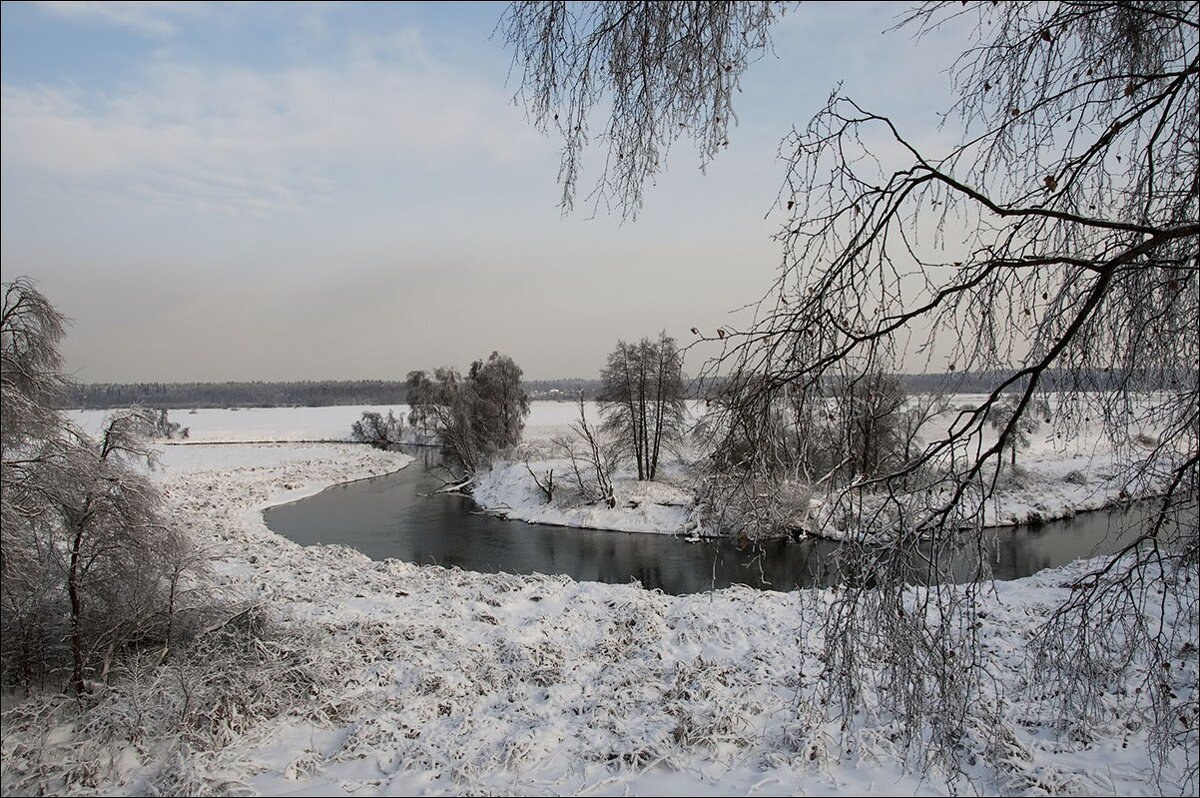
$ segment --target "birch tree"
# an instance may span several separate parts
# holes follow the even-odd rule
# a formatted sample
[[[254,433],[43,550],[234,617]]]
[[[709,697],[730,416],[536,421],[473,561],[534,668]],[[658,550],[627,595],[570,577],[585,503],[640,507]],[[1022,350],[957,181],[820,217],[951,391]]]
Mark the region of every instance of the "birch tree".
[[[682,439],[686,420],[685,387],[682,372],[682,358],[675,341],[663,332],[655,341],[645,338],[635,344],[619,341],[601,374],[602,386],[599,396],[603,418],[601,429],[617,443],[619,449],[634,459],[639,480],[655,480],[662,453],[673,449]]]

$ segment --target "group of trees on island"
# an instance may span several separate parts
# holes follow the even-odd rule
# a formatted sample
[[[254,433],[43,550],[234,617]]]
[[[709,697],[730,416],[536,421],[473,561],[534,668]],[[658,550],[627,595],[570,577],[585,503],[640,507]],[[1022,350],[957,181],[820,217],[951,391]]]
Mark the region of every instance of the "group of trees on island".
[[[522,370],[511,357],[494,352],[487,359],[473,361],[465,376],[452,367],[442,367],[432,371],[411,371],[406,378],[410,425],[423,435],[433,434],[466,474],[473,473],[499,452],[515,446],[520,442],[529,408],[529,400],[521,382]]]
[[[712,392],[709,417],[721,417],[719,441],[709,420],[697,426],[697,438],[710,449],[710,466],[718,474],[744,471],[755,457],[769,451],[773,473],[803,477],[808,483],[843,485],[889,473],[916,457],[925,427],[949,408],[945,398],[936,392],[911,398],[898,376],[880,373],[850,374],[830,383],[819,409],[814,405],[776,409],[764,427],[761,416],[735,416],[742,408],[723,406],[729,399],[720,388]],[[620,340],[607,357],[596,398],[601,418],[598,425],[588,421],[581,393],[576,398],[580,408],[570,438],[557,438],[555,447],[574,464],[572,473],[577,492],[590,501],[613,504],[612,476],[626,462],[637,480],[655,480],[664,454],[677,454],[692,426],[687,407],[688,390],[682,355],[675,339],[664,333],[632,343]],[[365,411],[352,426],[352,439],[384,447],[405,441],[438,442],[468,475],[487,465],[500,453],[510,453],[519,444],[530,402],[521,385],[521,369],[510,357],[494,352],[487,361],[475,361],[464,376],[451,367],[409,372],[405,383],[409,401],[408,426],[392,412]],[[553,476],[529,470],[549,501],[553,496]],[[1012,441],[1014,465],[1016,447],[1028,443],[1028,436]],[[996,414],[992,425],[1007,423],[1007,416]]]
[[[404,382],[408,401],[408,426],[390,410],[384,415],[376,411],[364,411],[360,419],[352,424],[352,440],[383,447],[407,441],[439,444],[450,456],[458,477],[467,477],[491,462],[499,453],[512,451],[521,441],[531,401],[522,384],[522,370],[511,357],[494,351],[486,360],[474,360],[465,376],[452,367],[411,371]],[[575,431],[590,447],[588,459],[601,487],[598,492],[584,487],[587,482],[576,467],[582,492],[598,501],[612,502],[610,473],[622,456],[635,464],[638,479],[654,480],[663,452],[674,451],[685,434],[687,385],[682,370],[682,356],[674,339],[663,333],[654,340],[645,338],[634,344],[619,341],[602,372],[598,396],[603,422],[598,430],[588,423],[583,408],[583,392],[575,396],[581,410]],[[549,497],[553,495],[552,480],[542,487]],[[578,462],[573,445],[564,448]]]

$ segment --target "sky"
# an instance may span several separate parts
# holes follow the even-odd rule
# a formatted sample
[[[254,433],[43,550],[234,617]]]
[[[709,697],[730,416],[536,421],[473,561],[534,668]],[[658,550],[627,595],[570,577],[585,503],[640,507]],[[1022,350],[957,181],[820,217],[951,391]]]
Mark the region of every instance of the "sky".
[[[955,49],[891,29],[908,4],[805,3],[774,27],[774,51],[746,70],[729,147],[702,174],[696,152],[680,143],[633,222],[582,206],[567,215],[558,207],[559,142],[537,132],[514,97],[518,89],[501,36],[493,35],[505,5],[485,3],[4,3],[0,8],[2,107],[0,115],[0,259],[4,282],[27,274],[71,322],[63,352],[68,370],[80,382],[402,378],[409,370],[466,365],[497,350],[512,356],[529,378],[596,377],[615,342],[668,333],[687,345],[693,325],[710,334],[768,291],[782,255],[773,237],[783,219],[773,208],[784,177],[778,145],[793,126],[803,126],[835,88],[898,120],[913,137],[936,136],[937,113],[952,102],[946,73]],[[690,350],[686,371],[698,372],[705,349]],[[585,159],[583,186],[593,180],[597,150]]]

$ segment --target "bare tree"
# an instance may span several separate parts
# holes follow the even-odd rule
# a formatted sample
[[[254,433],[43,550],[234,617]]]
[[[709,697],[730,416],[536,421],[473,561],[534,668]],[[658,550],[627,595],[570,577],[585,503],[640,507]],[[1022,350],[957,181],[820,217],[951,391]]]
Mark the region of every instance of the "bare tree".
[[[5,578],[22,569],[27,547],[20,543],[30,523],[45,510],[30,490],[29,479],[44,456],[44,442],[55,439],[61,432],[62,418],[54,409],[64,393],[67,384],[62,374],[58,347],[64,332],[64,319],[27,278],[19,278],[5,285],[0,328],[0,398],[3,408],[0,418],[0,448],[4,452],[0,464],[0,495],[2,547],[0,551],[0,571]]]
[[[164,511],[160,495],[144,471],[152,456],[144,437],[154,431],[156,416],[140,409],[115,415],[106,424],[99,441],[93,441],[68,423],[52,404],[64,385],[57,348],[62,332],[62,319],[43,296],[23,278],[5,286],[5,303],[0,338],[3,360],[4,412],[2,529],[2,661],[5,680],[30,682],[43,679],[68,656],[72,688],[82,694],[91,674],[103,674],[117,649],[152,642],[169,645],[183,565],[190,562],[187,543]]]
[[[1049,409],[1044,400],[1030,406],[1020,419],[1014,420],[1021,397],[1016,394],[1007,394],[992,405],[988,420],[989,426],[998,432],[1008,430],[1008,440],[1007,445],[1010,455],[1011,466],[1016,469],[1018,449],[1028,448],[1032,441],[1031,435],[1039,428],[1041,417],[1048,417]]]
[[[599,397],[604,420],[601,429],[615,440],[620,448],[634,458],[639,480],[653,480],[656,476],[661,453],[674,448],[682,438],[686,418],[685,389],[682,373],[682,358],[675,341],[663,332],[655,342],[645,338],[636,344],[618,343],[601,374],[602,386]]]
[[[586,448],[582,454],[576,448],[574,439],[564,437],[556,439],[555,446],[569,459],[579,495],[591,503],[600,503],[610,508],[615,507],[616,501],[611,476],[617,464],[618,455],[612,447],[606,447],[602,444],[597,430],[588,422],[582,391],[577,397],[578,418],[570,426],[575,439],[582,442]]]
[[[1194,617],[1198,604],[1196,580],[1170,574],[1200,559],[1194,517],[1200,480],[1200,283],[1200,22],[1197,2],[931,3],[919,6],[901,24],[924,34],[948,24],[974,25],[951,69],[958,101],[946,120],[960,123],[961,141],[936,154],[906,135],[895,122],[835,92],[809,123],[783,141],[787,177],[779,202],[788,219],[777,237],[784,253],[779,276],[747,325],[721,330],[723,353],[706,371],[726,374],[727,431],[743,468],[766,469],[780,449],[765,437],[807,422],[832,375],[894,371],[910,340],[925,341],[926,360],[956,374],[997,372],[995,387],[917,454],[839,493],[836,500],[866,536],[888,531],[894,545],[848,549],[869,581],[841,593],[824,620],[830,691],[848,712],[860,697],[865,662],[892,662],[877,695],[909,721],[909,736],[957,768],[955,742],[972,722],[971,703],[987,685],[982,653],[971,635],[980,586],[951,587],[942,554],[966,540],[974,544],[980,578],[988,573],[981,509],[995,490],[1004,456],[1043,391],[1060,391],[1053,424],[1065,434],[1098,422],[1117,452],[1129,452],[1137,428],[1152,427],[1159,435],[1150,452],[1123,458],[1130,485],[1158,485],[1157,510],[1134,541],[1079,583],[1037,649],[1074,696],[1072,660],[1122,670],[1132,661],[1125,639],[1154,671],[1169,666],[1170,628],[1123,636],[1147,600],[1169,600]],[[767,4],[743,3],[596,5],[577,13],[558,3],[516,3],[505,28],[536,120],[560,127],[566,140],[561,179],[569,202],[585,144],[589,108],[612,108],[603,136],[611,145],[598,190],[603,199],[615,194],[626,211],[642,202],[642,187],[662,164],[662,142],[687,133],[701,138],[706,158],[716,152],[729,112],[728,82],[698,79],[722,67],[739,76],[749,55],[762,51],[774,14]],[[928,563],[930,587],[916,609],[906,605],[904,562],[916,557]],[[1150,697],[1159,719],[1197,716],[1197,693],[1179,698],[1159,690]],[[1017,398],[1007,423],[985,441],[992,410],[1012,390]],[[1163,732],[1159,756],[1180,739]],[[742,35],[728,36],[734,18]]]
[[[183,542],[175,533],[162,504],[160,493],[136,464],[152,465],[154,453],[145,440],[154,427],[153,415],[143,410],[118,414],[107,422],[98,442],[82,441],[68,447],[39,474],[38,491],[54,509],[55,525],[45,527],[46,538],[62,549],[69,606],[72,683],[77,693],[85,691],[85,674],[99,653],[147,633],[149,622],[168,604],[166,579],[171,573],[169,562]]]
[[[552,504],[554,495],[554,472],[553,468],[546,470],[541,477],[534,471],[527,457],[525,458],[524,464],[527,471],[530,475],[536,485],[546,498],[546,504]]]
[[[907,465],[904,459],[905,443],[900,421],[904,415],[907,396],[897,376],[874,372],[836,381],[830,417],[840,429],[831,438],[841,446],[840,461],[847,482],[873,478],[899,469]]]
[[[68,384],[61,371],[62,365],[58,347],[64,333],[64,318],[34,286],[28,278],[20,277],[4,286],[2,315],[0,321],[0,390],[4,411],[0,419],[0,443],[7,449],[19,448],[29,442],[51,437],[61,428],[61,418],[55,410]],[[6,472],[4,482],[11,482]]]
[[[663,169],[672,143],[689,135],[700,152],[702,166],[728,145],[726,132],[734,116],[732,102],[748,64],[768,49],[768,26],[790,3],[766,2],[635,3],[607,0],[573,6],[556,2],[517,2],[510,5],[500,25],[514,53],[514,66],[523,72],[523,101],[539,128],[559,130],[564,140],[559,176],[564,210],[573,207],[594,107],[610,102],[610,117],[599,137],[608,144],[603,167],[589,198],[597,205],[615,205],[628,216],[637,213],[644,185]]]

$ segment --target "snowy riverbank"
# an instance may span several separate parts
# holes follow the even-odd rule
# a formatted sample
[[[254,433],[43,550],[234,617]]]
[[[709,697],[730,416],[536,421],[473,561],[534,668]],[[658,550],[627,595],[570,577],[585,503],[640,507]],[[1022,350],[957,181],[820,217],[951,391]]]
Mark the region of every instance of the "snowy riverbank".
[[[552,469],[558,486],[556,498],[549,503],[522,460],[498,462],[478,475],[472,496],[483,509],[510,519],[559,526],[621,531],[695,535],[707,532],[697,514],[685,464],[673,458],[664,463],[663,476],[655,483],[638,482],[627,468],[614,474],[616,505],[613,509],[585,502],[572,492],[570,462],[555,455],[554,440],[570,436],[570,424],[577,419],[577,406],[572,402],[533,401],[521,451],[529,456],[529,467],[543,482]],[[1139,452],[1115,452],[1096,425],[1084,427],[1067,440],[1046,429],[1031,436],[1028,447],[1020,452],[1018,472],[1006,471],[984,512],[986,526],[1005,526],[1063,518],[1154,493],[1158,485],[1129,483],[1119,477],[1122,462]],[[172,411],[171,420],[190,427],[189,443],[347,441],[352,423],[365,409],[407,417],[407,406],[388,407],[252,408],[221,410]],[[72,417],[88,432],[99,430],[104,411],[75,411]],[[585,406],[591,423],[599,419],[598,407],[589,401]],[[983,397],[966,395],[955,397],[954,405],[978,401]],[[698,416],[702,403],[692,402],[688,412]],[[826,530],[825,537],[838,537],[837,530]]]
[[[671,458],[663,465],[664,476],[656,483],[638,482],[628,466],[612,475],[617,506],[609,508],[585,502],[571,488],[572,473],[570,461],[552,456],[548,443],[552,437],[564,434],[571,419],[566,405],[558,404],[552,414],[535,406],[527,427],[529,461],[500,461],[478,475],[473,496],[484,509],[511,519],[554,525],[623,531],[707,536],[714,534],[695,507],[695,497],[686,472],[688,463]],[[1005,465],[995,493],[984,508],[984,526],[999,527],[1055,520],[1157,494],[1166,483],[1130,483],[1120,475],[1130,472],[1127,461],[1142,452],[1115,450],[1097,425],[1084,426],[1068,439],[1048,429],[1032,435],[1027,447],[1021,450],[1016,471]],[[558,485],[557,495],[549,502],[538,481],[544,484],[551,470]],[[847,536],[845,531],[826,526],[818,536],[835,539]],[[981,396],[957,396],[952,404],[983,400]],[[985,447],[993,443],[990,430],[981,442]],[[589,418],[597,419],[596,407],[589,407]],[[954,414],[952,410],[943,419],[947,424]],[[815,496],[814,513],[821,501]]]
[[[845,751],[838,719],[813,702],[823,644],[812,620],[832,597],[827,591],[765,592],[736,588],[692,596],[668,596],[627,586],[578,583],[564,577],[479,574],[392,561],[376,562],[342,546],[301,547],[270,532],[262,522],[261,507],[312,492],[327,484],[383,473],[405,465],[404,456],[348,445],[167,446],[161,479],[177,515],[208,552],[212,579],[229,595],[261,604],[283,629],[305,639],[310,694],[272,717],[244,722],[206,747],[181,740],[170,728],[142,730],[136,738],[99,719],[103,704],[77,720],[40,724],[27,713],[4,716],[2,791],[113,794],[177,793],[180,783],[208,792],[325,795],[457,793],[522,794],[797,794],[945,794],[951,788],[936,776],[927,780],[906,774],[905,756],[889,742],[897,719],[873,711],[853,719]],[[1136,687],[1147,675],[1139,665],[1105,687],[1102,714],[1085,722],[1085,733],[1066,740],[1046,707],[1023,689],[1023,641],[1068,594],[1067,585],[1083,566],[1076,565],[993,587],[985,599],[976,634],[1003,700],[993,708],[1007,743],[998,771],[985,766],[987,734],[969,737],[970,777],[984,791],[1149,794],[1178,792],[1188,764],[1181,752],[1156,784],[1147,751],[1150,717]],[[1197,687],[1195,647],[1183,650],[1165,683],[1185,700]],[[154,705],[153,691],[178,689],[168,681],[152,679],[128,688],[135,699]],[[1196,618],[1178,617],[1169,604],[1162,619],[1187,640],[1196,638]],[[1196,751],[1196,718],[1180,728],[1182,751]]]

